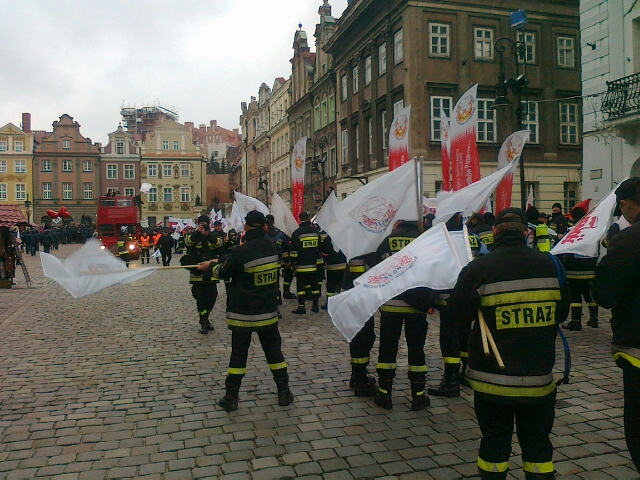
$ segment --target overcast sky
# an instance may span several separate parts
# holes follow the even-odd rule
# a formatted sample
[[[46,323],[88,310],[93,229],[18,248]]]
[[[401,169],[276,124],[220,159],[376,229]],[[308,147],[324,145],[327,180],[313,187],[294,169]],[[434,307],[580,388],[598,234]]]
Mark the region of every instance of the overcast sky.
[[[215,119],[225,128],[238,128],[241,103],[256,95],[262,81],[272,87],[275,77],[290,77],[293,36],[301,21],[314,51],[313,36],[322,0],[173,0],[135,1],[111,0],[30,0],[3,2],[0,17],[0,43],[2,50],[0,65],[0,126],[10,122],[20,126],[22,112],[32,113],[32,129],[52,131],[51,124],[66,112],[81,124],[81,133],[95,142],[107,143],[107,134],[117,129],[122,104],[130,106],[157,102],[178,109],[180,122],[192,121],[197,125]],[[337,19],[346,7],[348,0],[329,0]]]

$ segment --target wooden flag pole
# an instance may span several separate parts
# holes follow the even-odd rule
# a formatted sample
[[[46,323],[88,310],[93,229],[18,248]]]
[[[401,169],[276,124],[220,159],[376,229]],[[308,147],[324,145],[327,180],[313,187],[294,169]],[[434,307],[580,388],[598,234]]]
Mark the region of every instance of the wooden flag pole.
[[[478,308],[478,319],[480,323],[481,334],[483,335],[483,347],[486,355],[488,355],[488,349],[486,344],[487,340],[489,344],[498,364],[501,369],[505,369],[505,366],[493,337],[487,325],[481,310]]]
[[[198,265],[187,265],[185,266],[173,266],[151,267],[146,267],[138,269],[130,269],[106,270],[98,270],[82,271],[77,274],[81,275],[105,274],[112,273],[131,272],[135,271],[154,270],[160,270],[183,269],[194,269],[198,267]],[[217,260],[214,261],[217,263]]]

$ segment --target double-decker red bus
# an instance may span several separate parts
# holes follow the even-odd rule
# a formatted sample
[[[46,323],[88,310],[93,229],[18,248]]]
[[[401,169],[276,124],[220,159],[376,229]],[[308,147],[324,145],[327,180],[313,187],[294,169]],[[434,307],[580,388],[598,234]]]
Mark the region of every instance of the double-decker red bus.
[[[117,254],[116,245],[118,239],[124,231],[130,235],[132,239],[127,245],[131,260],[139,259],[140,249],[139,239],[141,231],[140,220],[141,220],[139,208],[133,196],[101,196],[98,203],[97,222],[98,236],[104,247]]]

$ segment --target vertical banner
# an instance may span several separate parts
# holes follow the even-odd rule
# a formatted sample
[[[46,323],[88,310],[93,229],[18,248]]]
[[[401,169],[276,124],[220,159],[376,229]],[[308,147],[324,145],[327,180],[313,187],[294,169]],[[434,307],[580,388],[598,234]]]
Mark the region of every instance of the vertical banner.
[[[389,171],[392,171],[409,161],[409,134],[410,122],[411,106],[409,105],[399,112],[394,118],[389,129]]]
[[[453,181],[453,190],[457,191],[481,179],[479,157],[476,140],[477,120],[477,87],[477,83],[467,91],[459,100],[454,107],[450,124],[450,153],[452,165]]]
[[[535,202],[534,198],[533,185],[530,185],[526,203],[527,203],[526,207],[528,211],[528,209],[534,206],[534,202]]]
[[[442,107],[440,113],[441,127],[441,141],[442,163],[442,176],[443,180],[442,187],[444,191],[452,191],[451,176],[450,151],[450,120],[443,111]]]
[[[304,205],[304,190],[305,168],[305,163],[307,143],[307,137],[303,137],[295,143],[291,157],[292,212],[297,223],[299,218],[299,214],[303,211]]]
[[[503,143],[498,156],[498,171],[512,162],[518,162],[530,134],[529,130],[522,130],[511,134]],[[513,172],[503,178],[496,191],[495,213],[497,214],[504,209],[511,207],[514,176]]]

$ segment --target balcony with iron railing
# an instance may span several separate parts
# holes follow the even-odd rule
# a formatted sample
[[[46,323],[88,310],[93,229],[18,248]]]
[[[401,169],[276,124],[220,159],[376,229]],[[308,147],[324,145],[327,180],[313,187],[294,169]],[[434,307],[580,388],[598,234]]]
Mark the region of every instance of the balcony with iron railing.
[[[607,120],[613,121],[626,115],[640,114],[640,73],[636,73],[616,80],[607,82],[608,88],[602,103],[601,109],[603,113],[607,114]]]

